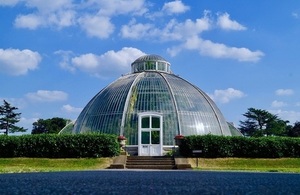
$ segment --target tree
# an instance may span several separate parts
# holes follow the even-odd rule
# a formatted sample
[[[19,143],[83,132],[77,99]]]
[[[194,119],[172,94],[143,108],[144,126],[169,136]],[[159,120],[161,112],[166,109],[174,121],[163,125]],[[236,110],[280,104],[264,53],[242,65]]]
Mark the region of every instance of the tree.
[[[254,137],[264,136],[283,135],[286,131],[288,121],[281,120],[277,115],[272,114],[265,110],[257,109],[253,108],[249,108],[247,112],[242,115],[246,117],[246,121],[240,121],[240,129],[242,133],[246,136],[256,136]]]
[[[40,119],[37,121],[33,123],[32,135],[33,134],[50,134],[54,133],[55,134],[59,133],[59,132],[62,128],[66,126],[67,122],[71,121],[70,120],[57,117],[53,117],[55,118],[47,119]]]
[[[288,134],[288,136],[295,137],[300,137],[300,122],[296,121],[298,122],[295,122],[293,127],[289,129]]]
[[[4,102],[2,106],[0,106],[0,129],[4,130],[4,134],[8,135],[8,133],[22,132],[26,132],[27,129],[22,128],[24,127],[19,127],[14,124],[18,123],[20,121],[20,117],[21,113],[17,113],[14,111],[18,109],[18,108],[11,106],[7,101],[3,100],[3,102]]]

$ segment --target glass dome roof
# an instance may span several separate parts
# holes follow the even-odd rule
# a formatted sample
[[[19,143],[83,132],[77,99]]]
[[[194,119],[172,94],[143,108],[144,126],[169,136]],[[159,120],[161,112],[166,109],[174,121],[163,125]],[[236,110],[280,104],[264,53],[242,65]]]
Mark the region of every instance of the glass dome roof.
[[[123,135],[127,138],[127,145],[138,145],[138,114],[146,112],[153,113],[160,113],[163,117],[163,145],[173,145],[175,136],[179,134],[186,136],[191,135],[202,135],[206,134],[223,135],[232,135],[227,123],[219,110],[213,101],[202,90],[180,77],[175,75],[170,72],[170,63],[161,57],[156,55],[147,55],[139,58],[132,63],[132,73],[121,77],[103,89],[90,100],[79,116],[74,126],[73,133],[96,132]],[[165,65],[164,70],[162,65],[159,70],[159,62]],[[153,66],[147,66],[147,63],[154,64]]]

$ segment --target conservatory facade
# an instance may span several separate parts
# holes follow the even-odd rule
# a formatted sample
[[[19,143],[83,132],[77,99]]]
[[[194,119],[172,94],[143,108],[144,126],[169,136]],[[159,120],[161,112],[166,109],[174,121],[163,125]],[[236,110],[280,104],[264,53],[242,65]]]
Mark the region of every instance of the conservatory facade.
[[[160,56],[156,55],[145,55],[135,60],[131,65],[131,73],[121,77],[103,89],[91,99],[80,114],[73,128],[73,133],[77,133],[98,132],[118,135],[126,137],[126,149],[136,151],[137,155],[154,156],[162,156],[167,149],[174,146],[174,137],[180,135],[186,136],[191,135],[202,135],[207,134],[231,136],[234,132],[228,125],[222,114],[210,97],[197,87],[180,77],[172,73],[170,69],[170,63]]]

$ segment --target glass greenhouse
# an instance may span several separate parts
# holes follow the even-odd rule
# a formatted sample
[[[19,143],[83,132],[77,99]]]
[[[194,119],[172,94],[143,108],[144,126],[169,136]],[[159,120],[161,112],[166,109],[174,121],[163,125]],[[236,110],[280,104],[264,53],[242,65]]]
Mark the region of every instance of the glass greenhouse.
[[[121,77],[103,89],[90,100],[81,113],[76,121],[73,129],[73,133],[97,132],[121,135],[127,138],[127,147],[133,147],[138,148],[138,155],[162,155],[164,147],[174,146],[174,137],[177,135],[189,136],[187,135],[201,135],[208,134],[229,136],[234,134],[232,130],[215,104],[202,90],[180,77],[173,74],[170,69],[170,63],[163,58],[157,55],[145,55],[135,60],[131,65],[131,73]]]

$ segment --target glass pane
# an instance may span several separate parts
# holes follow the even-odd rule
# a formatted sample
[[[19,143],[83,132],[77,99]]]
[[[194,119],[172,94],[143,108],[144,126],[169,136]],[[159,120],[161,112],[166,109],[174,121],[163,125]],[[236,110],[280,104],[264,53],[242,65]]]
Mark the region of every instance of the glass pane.
[[[154,144],[159,144],[160,142],[160,132],[158,131],[151,131],[151,143]]]
[[[160,118],[158,117],[152,117],[152,128],[160,128]]]
[[[142,138],[141,143],[144,144],[150,144],[150,133],[148,132],[141,132],[142,134]]]
[[[158,70],[166,71],[165,69],[165,65],[166,66],[164,62],[158,62]]]
[[[146,64],[146,70],[155,70],[156,68],[156,62],[152,61],[147,61]]]
[[[149,117],[145,117],[143,118],[142,119],[142,128],[149,128],[150,126],[149,125],[150,121],[149,123]]]

